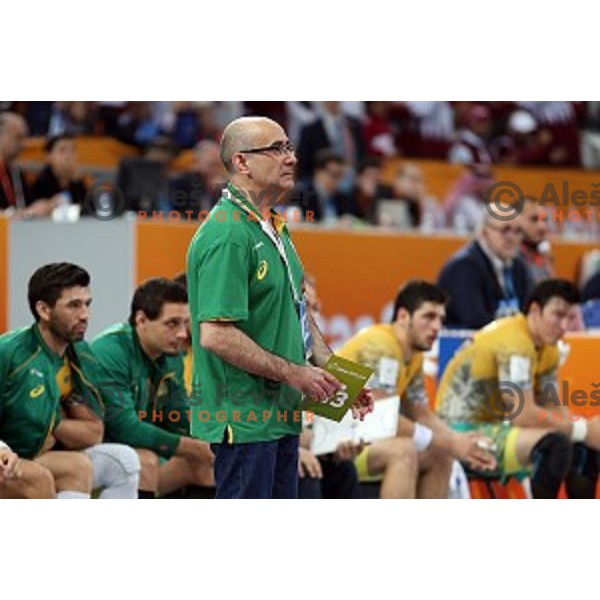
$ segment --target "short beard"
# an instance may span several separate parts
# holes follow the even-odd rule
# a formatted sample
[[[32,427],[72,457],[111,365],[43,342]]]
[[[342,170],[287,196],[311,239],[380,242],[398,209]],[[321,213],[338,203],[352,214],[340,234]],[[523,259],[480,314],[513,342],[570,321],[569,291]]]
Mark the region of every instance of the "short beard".
[[[80,341],[83,341],[85,333],[80,335],[58,328],[51,320],[48,324],[48,328],[51,332],[53,336],[63,342],[68,344]]]

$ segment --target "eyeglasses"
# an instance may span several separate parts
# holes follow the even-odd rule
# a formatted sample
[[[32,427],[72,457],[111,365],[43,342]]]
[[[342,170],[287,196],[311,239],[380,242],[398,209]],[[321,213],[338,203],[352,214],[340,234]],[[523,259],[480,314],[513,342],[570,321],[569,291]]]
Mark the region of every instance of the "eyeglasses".
[[[523,235],[523,230],[519,227],[512,227],[508,225],[501,227],[497,227],[487,224],[488,228],[498,232],[502,235],[512,234],[519,237]]]
[[[269,146],[256,148],[252,149],[242,150],[238,151],[241,153],[246,153],[255,154],[271,152],[276,155],[279,156],[295,154],[296,150],[294,144],[289,141],[285,142],[276,142]]]

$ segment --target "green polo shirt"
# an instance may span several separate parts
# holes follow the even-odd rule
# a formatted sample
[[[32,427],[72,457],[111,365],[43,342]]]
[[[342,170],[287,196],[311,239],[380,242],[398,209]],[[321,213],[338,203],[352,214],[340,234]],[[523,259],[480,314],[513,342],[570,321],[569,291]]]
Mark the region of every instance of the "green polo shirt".
[[[192,392],[190,402],[192,409],[191,430],[192,436],[211,442],[222,442],[227,430],[227,439],[233,443],[272,441],[291,434],[299,434],[301,428],[300,393],[287,385],[255,376],[237,368],[201,347],[199,341],[199,323],[210,321],[229,321],[265,350],[297,364],[305,364],[301,327],[286,267],[274,243],[262,229],[260,223],[261,215],[253,204],[244,200],[234,188],[229,187],[244,207],[230,199],[222,198],[196,233],[188,249],[187,268],[189,297],[192,320],[193,359],[194,366]],[[284,223],[275,218],[279,236],[283,243],[296,290],[301,294],[303,269]]]
[[[122,323],[113,326],[101,333],[91,344],[99,363],[105,368],[106,376],[102,389],[106,406],[105,429],[105,441],[127,444],[133,447],[147,448],[166,458],[170,458],[175,452],[182,436],[188,433],[187,395],[183,383],[183,356],[162,356],[153,361],[143,351],[134,328],[127,323]]]

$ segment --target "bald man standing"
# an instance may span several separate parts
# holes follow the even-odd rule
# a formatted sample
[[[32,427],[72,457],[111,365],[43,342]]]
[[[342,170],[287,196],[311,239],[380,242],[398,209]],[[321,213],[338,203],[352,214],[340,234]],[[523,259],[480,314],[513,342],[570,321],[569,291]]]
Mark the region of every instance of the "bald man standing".
[[[221,140],[220,155],[230,180],[218,203],[196,233],[188,251],[187,275],[192,323],[193,370],[191,431],[193,436],[210,442],[215,456],[216,498],[297,498],[298,439],[301,428],[300,400],[304,394],[324,401],[342,387],[337,380],[317,365],[324,365],[330,352],[306,307],[302,290],[303,268],[284,223],[273,209],[293,187],[297,161],[294,148],[281,126],[266,117],[248,117],[235,120],[226,127]],[[372,396],[366,391],[357,402],[355,410],[361,417],[372,409]]]

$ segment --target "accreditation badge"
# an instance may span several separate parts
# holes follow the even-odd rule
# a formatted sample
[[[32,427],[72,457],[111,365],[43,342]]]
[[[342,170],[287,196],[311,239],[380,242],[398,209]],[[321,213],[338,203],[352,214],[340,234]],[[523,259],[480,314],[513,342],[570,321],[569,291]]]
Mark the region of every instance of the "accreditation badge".
[[[302,299],[298,304],[298,309],[305,354],[307,360],[312,354],[313,341],[310,329],[306,300]]]

